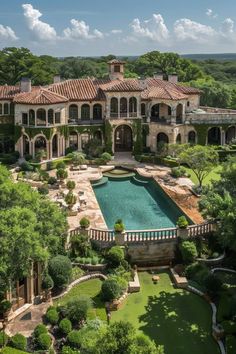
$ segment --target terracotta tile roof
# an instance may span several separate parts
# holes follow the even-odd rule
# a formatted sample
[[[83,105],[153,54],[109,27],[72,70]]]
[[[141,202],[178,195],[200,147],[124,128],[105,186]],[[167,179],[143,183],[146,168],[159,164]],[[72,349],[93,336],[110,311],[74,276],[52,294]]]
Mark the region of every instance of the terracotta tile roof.
[[[0,86],[0,100],[4,100],[13,99],[14,96],[20,92],[20,90],[19,86],[14,86],[2,85],[4,86]]]
[[[98,80],[86,79],[77,79],[73,80],[66,80],[66,81],[51,85],[47,88],[51,91],[67,97],[70,101],[80,101],[105,100],[105,96],[101,89],[100,88],[98,82]],[[104,80],[101,81],[104,82]]]
[[[52,92],[47,89],[39,87],[36,88],[34,87],[31,92],[27,92],[21,93],[16,95],[13,101],[16,103],[26,104],[33,105],[39,104],[42,105],[54,104],[59,103],[63,103],[68,101],[68,98],[65,97],[56,93]]]
[[[151,78],[144,80],[143,86],[144,85],[146,84],[146,89],[142,92],[141,97],[144,99],[161,99],[176,100],[187,99],[187,95],[183,93],[183,91],[179,89],[179,86],[174,84],[163,80]]]
[[[124,80],[111,80],[105,84],[100,85],[101,89],[105,92],[138,92],[143,90],[139,83],[140,82],[136,79],[126,79]]]
[[[110,61],[109,60],[108,64],[124,64],[127,62],[118,59],[114,59]]]

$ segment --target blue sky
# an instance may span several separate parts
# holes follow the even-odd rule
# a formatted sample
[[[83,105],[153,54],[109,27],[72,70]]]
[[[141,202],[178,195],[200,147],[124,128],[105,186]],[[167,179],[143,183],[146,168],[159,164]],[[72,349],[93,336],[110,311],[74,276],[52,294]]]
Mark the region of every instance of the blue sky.
[[[24,46],[30,48],[35,54],[49,54],[57,56],[82,55],[104,55],[112,53],[119,55],[138,55],[151,50],[170,51],[175,51],[179,53],[207,53],[236,52],[236,0],[221,1],[217,0],[123,0],[33,0],[28,2],[19,0],[0,0],[0,48],[7,46]]]

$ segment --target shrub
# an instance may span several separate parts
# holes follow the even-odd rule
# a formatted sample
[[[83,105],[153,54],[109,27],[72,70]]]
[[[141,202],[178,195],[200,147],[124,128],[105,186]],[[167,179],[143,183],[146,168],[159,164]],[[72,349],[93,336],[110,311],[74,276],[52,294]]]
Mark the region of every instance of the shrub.
[[[8,343],[9,339],[8,335],[4,332],[2,330],[0,333],[0,348],[4,346]]]
[[[195,280],[196,282],[197,274],[203,270],[207,270],[207,274],[208,272],[208,271],[207,267],[203,264],[196,262],[187,266],[185,270],[187,278],[190,279]]]
[[[183,241],[180,245],[180,249],[184,263],[188,264],[189,263],[193,262],[194,260],[197,256],[197,250],[195,245],[194,242],[188,241]]]
[[[188,227],[189,223],[184,215],[182,216],[180,216],[177,221],[177,225],[180,229],[184,229]]]
[[[74,348],[79,348],[81,343],[81,336],[79,331],[78,330],[74,330],[70,332],[67,337],[67,340],[71,347],[72,346]]]
[[[90,222],[88,218],[84,217],[80,220],[80,224],[81,228],[88,228],[90,226]]]
[[[107,256],[108,261],[110,266],[112,267],[116,267],[119,266],[124,259],[124,252],[122,248],[118,246],[114,246],[108,251]]]
[[[58,163],[57,161],[56,168],[57,170],[61,169],[65,170],[66,169],[66,165],[64,161],[59,161]]]
[[[68,174],[66,170],[62,169],[58,169],[56,173],[57,177],[57,179],[62,180],[66,179],[68,176]]]
[[[1,301],[0,304],[0,314],[3,314],[11,309],[12,305],[11,302],[5,299]]]
[[[49,185],[55,185],[57,183],[57,179],[54,177],[49,177],[48,182]]]
[[[35,328],[33,334],[34,337],[37,338],[42,334],[48,333],[47,328],[44,324],[38,324]]]
[[[230,320],[228,321],[223,321],[221,324],[223,328],[225,333],[228,334],[235,334],[236,332],[236,323],[234,321],[230,321]]]
[[[60,288],[66,286],[69,282],[71,278],[72,272],[72,267],[70,259],[66,256],[58,255],[50,260],[49,262],[48,269],[50,276],[51,276],[56,287]]]
[[[99,261],[98,257],[93,257],[91,261],[92,266],[93,265],[97,265]]]
[[[204,284],[206,288],[207,293],[211,296],[217,295],[222,288],[222,282],[217,276],[213,274],[209,274],[206,278],[204,282]]]
[[[72,325],[70,320],[66,318],[65,318],[61,320],[59,324],[59,327],[60,331],[63,335],[67,335],[71,332],[72,328]]]
[[[68,181],[67,181],[66,185],[68,190],[71,191],[75,188],[76,185],[74,181],[70,180]]]
[[[18,333],[16,334],[12,337],[11,338],[10,342],[10,346],[19,350],[25,351],[27,346],[27,340],[22,334]]]
[[[43,278],[42,283],[42,288],[43,290],[47,290],[53,288],[54,284],[52,277],[48,274],[45,274],[47,275]]]
[[[111,156],[108,152],[104,152],[101,156],[101,157],[105,162],[109,162],[110,161],[112,157]]]
[[[42,195],[47,195],[49,192],[48,185],[46,184],[41,185],[43,186],[38,187],[38,192]]]
[[[37,339],[37,344],[40,349],[44,350],[48,350],[50,348],[52,340],[51,339],[50,335],[45,333],[44,333],[40,335],[39,336]]]
[[[78,354],[81,353],[77,350],[72,349],[70,346],[63,346],[61,354]]]
[[[173,167],[171,170],[171,176],[175,178],[179,178],[187,175],[186,170],[183,166],[179,166],[181,167]]]
[[[33,171],[34,169],[32,165],[28,162],[26,161],[27,162],[22,162],[20,165],[21,170],[24,171]]]
[[[118,283],[113,279],[108,279],[104,281],[103,280],[101,292],[102,292],[102,298],[106,301],[111,301],[118,298],[121,293],[121,289]]]
[[[58,323],[59,317],[58,313],[56,309],[49,309],[46,314],[46,318],[47,322],[48,322],[52,325],[56,325]]]
[[[81,294],[81,296],[70,299],[67,304],[67,309],[68,317],[71,321],[75,322],[79,322],[86,319],[88,311],[92,308],[93,304],[92,303],[92,299],[86,296],[82,296]]]

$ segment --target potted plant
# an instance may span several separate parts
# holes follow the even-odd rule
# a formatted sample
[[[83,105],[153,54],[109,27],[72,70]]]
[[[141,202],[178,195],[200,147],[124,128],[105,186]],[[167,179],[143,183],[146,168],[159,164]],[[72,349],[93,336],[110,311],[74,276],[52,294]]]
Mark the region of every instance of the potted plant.
[[[178,236],[184,238],[188,237],[188,229],[189,223],[185,216],[183,215],[179,217],[177,221],[178,232]]]
[[[0,314],[2,314],[3,318],[7,318],[10,313],[12,305],[11,302],[5,299],[1,301],[0,306]]]
[[[83,233],[83,234],[87,234],[88,233],[88,229],[90,225],[90,222],[88,218],[84,217],[80,220],[80,226]]]
[[[124,245],[125,239],[124,241],[125,230],[125,226],[122,220],[120,219],[119,219],[115,222],[114,226],[115,236],[116,243],[119,245]]]
[[[69,191],[69,192],[65,197],[65,202],[67,203],[69,211],[69,216],[71,212],[74,205],[76,204],[77,198],[75,194],[72,193],[74,192]],[[76,213],[77,215],[77,212]]]

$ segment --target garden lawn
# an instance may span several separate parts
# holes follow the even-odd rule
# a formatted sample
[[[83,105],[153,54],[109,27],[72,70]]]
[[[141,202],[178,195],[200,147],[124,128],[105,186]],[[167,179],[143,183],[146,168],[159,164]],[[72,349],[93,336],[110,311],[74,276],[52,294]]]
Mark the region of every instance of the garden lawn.
[[[220,180],[220,176],[219,174],[221,171],[223,166],[219,165],[212,169],[212,170],[209,174],[203,181],[203,185],[207,185],[211,183],[213,181],[218,181]],[[187,173],[189,173],[190,177],[190,178],[194,184],[198,185],[198,181],[196,176],[191,169],[185,166]]]
[[[106,313],[104,303],[101,301],[100,296],[102,281],[98,279],[92,279],[77,285],[71,289],[69,293],[54,302],[55,305],[65,305],[71,298],[76,297],[83,295],[85,295],[92,298],[92,299],[94,303],[94,307],[89,313],[88,317],[91,319],[98,317],[102,320],[106,320]]]
[[[160,280],[158,284],[153,284],[152,279],[152,275],[147,272],[139,273],[141,288],[140,293],[131,294],[127,299],[121,309],[116,312],[112,312],[111,322],[122,320],[131,322],[134,326],[155,341],[158,345],[164,345],[165,354],[219,354],[218,346],[211,335],[211,309],[209,305],[205,300],[198,296],[180,289],[175,289],[172,285],[169,273],[165,272],[159,272]]]

